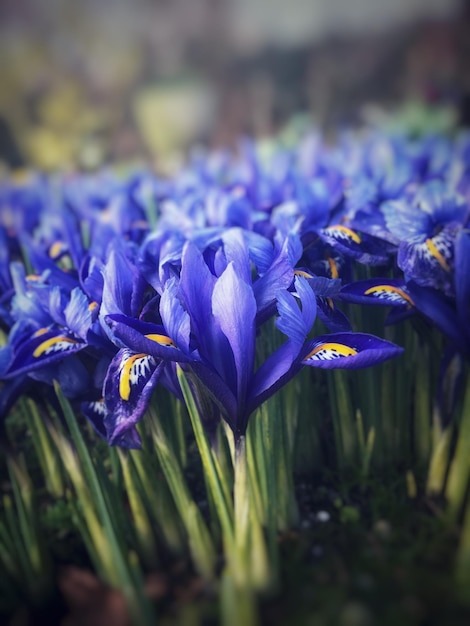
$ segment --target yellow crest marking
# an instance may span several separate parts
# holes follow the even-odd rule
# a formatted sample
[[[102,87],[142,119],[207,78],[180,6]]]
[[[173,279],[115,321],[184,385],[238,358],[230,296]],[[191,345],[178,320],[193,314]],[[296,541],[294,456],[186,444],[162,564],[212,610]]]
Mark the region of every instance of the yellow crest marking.
[[[125,363],[123,367],[120,375],[119,388],[119,393],[121,398],[126,401],[129,399],[131,390],[131,381],[130,383],[131,372],[135,362],[140,359],[148,357],[148,355],[144,353],[138,353],[128,358]]]
[[[328,343],[323,343],[315,347],[303,360],[305,361],[313,358],[319,353],[324,351],[328,351],[332,352],[341,357],[346,357],[355,355],[358,353],[355,349],[350,347],[343,344],[332,342],[326,342]]]
[[[65,345],[60,346],[59,344],[77,344],[78,342],[68,337],[64,336],[57,336],[49,339],[41,343],[33,352],[33,357],[37,358],[38,357],[50,351],[59,351],[63,349],[67,349]],[[36,331],[41,334],[40,331]]]
[[[49,329],[46,327],[44,327],[39,329],[33,334],[33,336],[31,337],[35,338],[40,336],[48,332]]]
[[[53,259],[57,258],[61,253],[65,251],[65,247],[63,242],[61,241],[55,241],[51,246],[49,250],[49,256]]]
[[[89,303],[88,307],[89,311],[93,311],[94,310],[99,306],[97,302],[95,301],[93,301]]]
[[[339,224],[328,227],[326,230],[329,231],[335,231],[333,230],[339,231],[343,233],[353,240],[355,242],[359,244],[361,243],[361,240],[358,234],[349,228],[343,225]]]
[[[437,259],[442,268],[447,272],[449,272],[450,268],[441,252],[440,252],[432,239],[428,238],[425,243],[429,251],[433,257]]]
[[[337,279],[339,278],[339,274],[338,270],[337,265],[333,258],[329,257],[327,257],[327,261],[329,265],[332,279]]]
[[[160,334],[146,334],[145,337],[163,346],[172,347],[176,348],[177,346],[176,345],[168,336]]]
[[[368,295],[383,292],[395,293],[405,300],[412,306],[414,306],[414,303],[410,296],[401,289],[397,287],[388,285],[377,285],[379,286],[372,287],[368,289],[364,292],[364,295]]]
[[[313,278],[313,276],[307,272],[302,270],[294,270],[294,275],[300,276],[304,277],[308,279]]]

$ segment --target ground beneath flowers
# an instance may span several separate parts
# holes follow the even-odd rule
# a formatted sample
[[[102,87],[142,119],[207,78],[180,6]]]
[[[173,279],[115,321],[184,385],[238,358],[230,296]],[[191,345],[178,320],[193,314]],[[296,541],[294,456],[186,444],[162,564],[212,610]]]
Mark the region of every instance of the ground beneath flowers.
[[[405,484],[398,475],[372,479],[361,487],[348,487],[342,478],[340,489],[336,479],[327,476],[314,481],[303,479],[298,481],[299,526],[278,536],[281,547],[281,582],[278,590],[260,599],[261,624],[279,626],[397,626],[467,626],[470,622],[470,605],[456,591],[452,575],[453,559],[457,545],[457,529],[444,520],[439,503],[419,494],[413,499],[407,497]],[[67,626],[112,624],[118,626],[130,624],[122,594],[106,587],[90,570],[70,536],[64,536],[60,545],[57,584],[53,601],[40,611],[32,612],[25,607],[18,609],[8,623],[12,626],[46,623]],[[192,570],[188,561],[179,559],[166,564],[162,571],[146,573],[145,589],[156,605],[160,624],[198,624],[209,626],[220,623],[216,595]],[[67,564],[67,547],[70,551]]]

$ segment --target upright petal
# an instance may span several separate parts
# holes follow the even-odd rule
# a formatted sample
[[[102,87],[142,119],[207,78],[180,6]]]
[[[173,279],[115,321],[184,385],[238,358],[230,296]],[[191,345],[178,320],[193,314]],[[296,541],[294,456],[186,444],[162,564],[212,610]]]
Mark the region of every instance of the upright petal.
[[[276,321],[276,326],[293,342],[300,347],[304,342],[314,323],[316,316],[317,308],[315,295],[310,286],[307,279],[301,276],[295,276],[295,292],[280,291],[277,298],[279,318]],[[301,304],[299,308],[299,300]]]
[[[190,319],[188,314],[182,306],[178,296],[178,284],[176,278],[174,277],[166,282],[160,301],[160,313],[163,324],[168,334],[178,347],[183,350],[186,354],[189,354],[190,331]]]
[[[236,386],[231,388],[236,390],[239,403],[243,404],[245,400],[248,381],[253,372],[255,351],[256,328],[255,319],[257,310],[256,303],[252,288],[237,275],[233,263],[230,263],[225,271],[215,284],[212,300],[212,310],[214,317],[218,322],[222,331],[228,340],[234,359],[236,371]]]

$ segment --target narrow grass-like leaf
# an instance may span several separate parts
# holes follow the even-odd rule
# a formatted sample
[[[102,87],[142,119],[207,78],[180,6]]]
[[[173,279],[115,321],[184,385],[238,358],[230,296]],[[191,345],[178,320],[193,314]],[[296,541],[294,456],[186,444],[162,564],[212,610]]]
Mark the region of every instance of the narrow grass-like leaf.
[[[223,531],[224,539],[230,543],[233,543],[233,508],[230,501],[227,501],[226,490],[222,483],[222,479],[217,469],[199,413],[190,388],[183,370],[177,365],[177,372],[178,378],[194,431],[196,441],[201,458],[204,470],[206,476],[216,505],[220,523]]]
[[[470,477],[470,384],[467,376],[467,383],[460,421],[458,425],[458,435],[456,448],[453,459],[451,463],[445,493],[448,503],[448,513],[451,519],[456,520],[463,508]]]
[[[119,459],[122,469],[123,477],[130,508],[133,523],[139,548],[140,557],[147,567],[156,569],[158,560],[156,543],[152,527],[143,499],[143,490],[137,473],[128,455],[125,451],[119,449]]]
[[[168,440],[161,425],[155,418],[153,425],[155,432],[155,447],[161,467],[168,484],[181,519],[185,528],[192,554],[194,563],[199,572],[208,580],[212,579],[214,574],[216,554],[209,532],[200,512],[191,495],[177,457],[170,448]]]
[[[436,440],[429,464],[426,487],[426,491],[428,495],[441,495],[444,489],[447,473],[449,468],[451,445],[453,433],[453,425],[450,425],[440,432],[439,439],[435,435]]]
[[[32,436],[33,443],[45,480],[48,491],[55,497],[60,497],[63,493],[64,488],[61,470],[61,463],[57,452],[54,448],[51,437],[44,419],[39,413],[38,407],[32,399],[22,399],[22,409]]]
[[[83,469],[84,474],[108,540],[119,586],[126,599],[131,616],[135,623],[144,624],[154,623],[153,611],[149,601],[145,596],[142,588],[134,584],[134,576],[130,569],[125,555],[126,551],[122,541],[117,537],[114,524],[109,512],[106,496],[103,492],[99,477],[70,405],[61,390],[58,384],[54,383],[55,391],[74,441]]]

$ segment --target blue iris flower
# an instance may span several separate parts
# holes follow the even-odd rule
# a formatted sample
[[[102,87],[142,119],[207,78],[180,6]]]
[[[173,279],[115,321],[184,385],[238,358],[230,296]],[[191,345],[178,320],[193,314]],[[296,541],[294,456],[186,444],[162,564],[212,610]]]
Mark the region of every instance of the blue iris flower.
[[[122,354],[127,359],[140,359],[139,365],[119,366],[109,379],[109,393],[122,396],[139,388],[156,373],[160,362],[178,362],[199,381],[237,437],[244,435],[251,413],[290,379],[305,365],[325,368],[346,367],[362,367],[396,356],[402,350],[393,344],[368,335],[345,332],[308,339],[317,311],[315,295],[307,279],[301,276],[295,277],[293,292],[291,286],[287,289],[281,274],[277,290],[271,281],[269,289],[256,290],[256,286],[262,278],[252,281],[248,251],[242,237],[234,233],[224,251],[220,273],[214,275],[196,244],[187,243],[183,251],[181,275],[168,280],[160,301],[161,325],[141,321],[124,315],[112,314],[106,317],[115,338],[130,350]],[[275,301],[278,313],[277,327],[288,339],[273,353],[255,370],[258,328],[258,312],[276,291]],[[290,283],[294,275],[291,267]]]
[[[397,200],[383,204],[382,209],[388,231],[398,246],[397,263],[404,273],[406,280],[414,280],[418,285],[433,287],[442,291],[448,295],[452,295],[454,291],[453,271],[454,261],[454,243],[456,235],[467,216],[468,208],[464,198],[450,192],[441,181],[432,181],[421,188],[416,194],[412,202],[405,200]]]
[[[91,329],[97,315],[83,291],[76,286],[70,293],[58,286],[47,285],[47,272],[45,278],[37,277],[33,280],[25,276],[23,267],[17,263],[12,265],[12,274],[16,293],[12,300],[11,313],[14,323],[9,333],[6,345],[0,349],[0,379],[5,381],[0,395],[10,398],[4,404],[9,407],[26,387],[28,377],[51,384],[54,379],[59,380],[64,391],[69,396],[75,396],[86,391],[88,374],[82,363],[75,357],[88,346]]]

